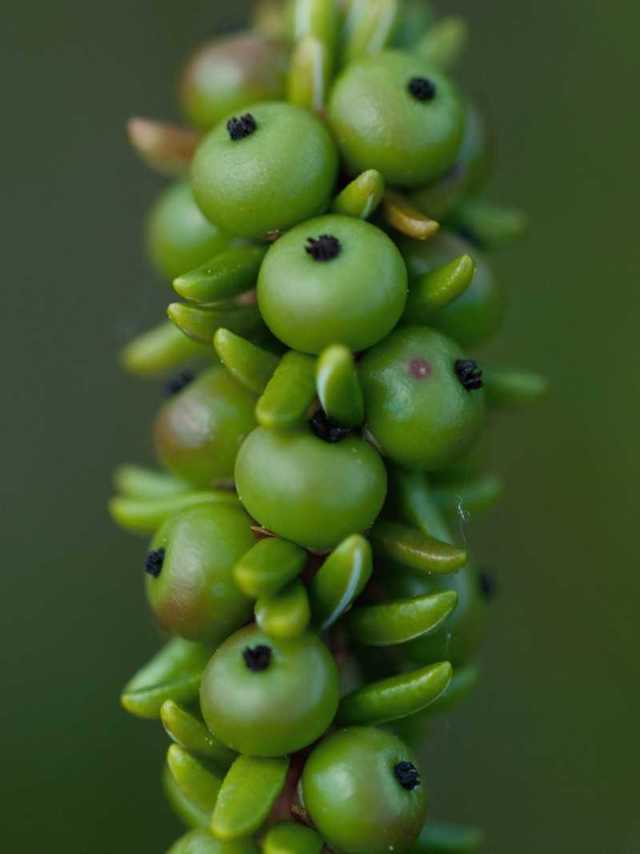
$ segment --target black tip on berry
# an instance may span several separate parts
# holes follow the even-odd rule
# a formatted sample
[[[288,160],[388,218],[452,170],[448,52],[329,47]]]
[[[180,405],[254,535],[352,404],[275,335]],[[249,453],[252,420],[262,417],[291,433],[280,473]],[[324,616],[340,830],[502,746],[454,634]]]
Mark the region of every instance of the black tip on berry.
[[[352,429],[338,424],[329,418],[323,410],[319,409],[314,415],[310,421],[310,425],[313,432],[318,438],[331,444],[336,444],[351,434]]]
[[[488,602],[494,599],[498,592],[498,585],[496,579],[490,572],[484,570],[479,574],[478,581],[479,589],[482,596]]]
[[[266,645],[258,645],[254,647],[247,647],[243,652],[243,658],[248,669],[255,673],[265,671],[270,666],[272,655],[272,649]]]
[[[433,81],[427,78],[419,77],[413,77],[408,84],[408,92],[417,100],[425,102],[433,100],[436,96],[437,92],[437,88]]]
[[[394,773],[397,780],[404,789],[411,791],[421,784],[419,772],[413,763],[406,761],[401,761],[394,768]]]
[[[315,261],[322,262],[326,262],[335,259],[341,252],[342,246],[339,240],[334,236],[325,234],[317,238],[309,238],[307,242],[306,251]]]
[[[232,117],[227,123],[227,130],[232,141],[238,141],[246,138],[255,133],[258,127],[256,120],[252,114],[248,113],[240,117]]]
[[[455,364],[455,371],[458,378],[465,389],[469,392],[483,388],[483,374],[477,363],[472,360],[457,360]]]
[[[154,578],[158,578],[160,575],[163,567],[165,556],[165,548],[159,548],[148,553],[145,560],[145,572]]]
[[[195,378],[195,373],[188,371],[184,371],[174,377],[167,382],[165,386],[165,394],[169,397],[174,396],[186,388]]]

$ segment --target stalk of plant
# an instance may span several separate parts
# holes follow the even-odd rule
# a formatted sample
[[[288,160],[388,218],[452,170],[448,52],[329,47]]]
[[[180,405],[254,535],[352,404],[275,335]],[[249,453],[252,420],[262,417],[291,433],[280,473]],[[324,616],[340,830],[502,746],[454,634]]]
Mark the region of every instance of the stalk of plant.
[[[460,520],[491,507],[501,495],[501,481],[487,470],[483,439],[493,411],[527,404],[544,395],[545,383],[538,375],[485,365],[480,348],[501,329],[506,297],[484,254],[518,236],[524,225],[522,214],[490,203],[484,195],[492,164],[491,136],[480,113],[448,75],[467,37],[463,20],[436,17],[422,0],[297,0],[287,3],[259,2],[251,30],[204,45],[189,62],[179,88],[185,128],[138,117],[129,123],[130,141],[146,163],[172,179],[147,218],[147,242],[151,261],[180,298],[169,305],[167,320],[134,340],[122,354],[128,373],[165,382],[166,397],[152,428],[159,470],[127,465],[117,471],[111,514],[123,528],[152,538],[142,562],[149,604],[166,638],[160,652],[125,685],[121,704],[134,716],[161,721],[171,741],[163,777],[167,797],[189,831],[171,849],[174,854],[228,852],[372,854],[477,851],[482,832],[433,819],[428,806],[429,773],[420,762],[430,720],[465,699],[478,680],[474,663],[495,585],[459,540]]]

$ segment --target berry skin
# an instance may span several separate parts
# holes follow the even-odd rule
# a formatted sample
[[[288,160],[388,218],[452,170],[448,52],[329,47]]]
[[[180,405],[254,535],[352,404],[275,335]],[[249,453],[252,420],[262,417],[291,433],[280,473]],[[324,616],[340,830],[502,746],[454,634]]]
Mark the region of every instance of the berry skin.
[[[482,390],[468,391],[456,373],[456,362],[465,359],[457,344],[440,333],[425,327],[408,327],[394,332],[386,341],[369,351],[361,363],[360,372],[367,413],[367,427],[384,454],[400,466],[426,471],[442,469],[462,456],[475,442],[484,423],[484,394]]]
[[[330,215],[311,220],[291,230],[272,246],[263,262],[258,285],[258,302],[261,313],[274,335],[293,349],[316,355],[331,344],[343,344],[356,353],[364,350],[381,340],[394,328],[403,313],[407,292],[407,273],[403,259],[391,239],[375,226],[357,219],[338,215]]]
[[[323,213],[329,205],[337,176],[338,158],[334,143],[322,123],[308,111],[285,103],[272,102],[253,105],[242,111],[242,115],[230,115],[223,119],[204,140],[196,152],[192,168],[192,184],[196,201],[207,218],[214,223],[223,223],[225,229],[234,235],[248,238],[263,239],[290,228],[303,220]],[[233,120],[252,116],[256,130],[243,138],[233,138]]]
[[[336,546],[349,535],[367,530],[379,515],[385,499],[387,484],[386,471],[378,453],[371,445],[354,435],[333,444],[316,437],[307,427],[286,432],[258,428],[247,438],[238,455],[235,477],[239,496],[248,513],[264,527],[282,537],[310,549],[327,550]]]
[[[196,51],[184,72],[180,86],[180,99],[183,112],[193,125],[203,130],[209,130],[219,121],[233,111],[242,111],[246,106],[263,101],[277,100],[284,95],[287,66],[287,49],[282,43],[251,33],[241,33],[230,37],[209,42]]]
[[[173,184],[161,194],[149,214],[146,227],[146,237],[148,253],[153,265],[162,276],[172,279],[201,265],[229,246],[229,238],[220,231],[217,226],[207,221],[196,204],[189,184],[185,182],[178,182]]]
[[[235,584],[232,573],[234,565],[255,543],[250,519],[240,508],[220,505],[204,505],[190,509],[170,518],[160,529],[152,541],[150,555],[164,550],[161,568],[146,575],[146,590],[150,605],[159,623],[164,630],[189,640],[219,643],[249,619],[252,608],[251,602],[240,591]]]
[[[475,347],[489,340],[500,330],[505,314],[506,300],[504,291],[484,257],[464,239],[450,232],[441,232],[431,240],[423,242],[406,239],[400,240],[399,247],[407,264],[410,280],[417,279],[436,268],[466,254],[471,255],[476,263],[476,270],[470,286],[465,292],[447,306],[436,311],[429,320],[429,324],[457,341],[464,347]]]
[[[452,84],[417,55],[395,51],[387,51],[349,65],[336,82],[329,105],[329,120],[350,173],[355,175],[370,169],[377,169],[390,184],[409,188],[417,188],[434,181],[455,164],[462,143],[465,123],[463,102]]]
[[[419,834],[426,816],[427,802],[423,783],[411,751],[395,735],[378,729],[354,727],[337,731],[323,740],[313,751],[305,766],[302,779],[304,806],[317,828],[334,850],[347,854],[386,854],[390,851],[405,852],[409,850]]]
[[[307,634],[295,640],[273,640],[253,625],[234,634],[214,654],[203,676],[200,697],[203,716],[211,732],[230,748],[251,756],[278,757],[298,751],[317,740],[329,727],[336,713],[339,695],[338,673],[334,660],[326,646],[315,635]],[[260,660],[268,665],[256,669],[251,662],[259,655],[254,651],[263,647],[271,651],[268,657],[261,653]]]
[[[232,478],[237,453],[244,439],[255,426],[255,396],[238,383],[224,368],[217,366],[207,370],[163,406],[154,424],[154,437],[157,456],[173,474],[197,487],[206,487]]]

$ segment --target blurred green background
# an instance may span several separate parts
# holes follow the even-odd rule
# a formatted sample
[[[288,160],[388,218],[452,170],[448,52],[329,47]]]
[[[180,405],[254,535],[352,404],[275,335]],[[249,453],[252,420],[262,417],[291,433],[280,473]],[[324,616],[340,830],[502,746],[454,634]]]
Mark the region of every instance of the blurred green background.
[[[541,369],[554,383],[551,402],[533,413],[503,419],[496,431],[497,464],[509,481],[505,504],[468,533],[483,560],[496,568],[501,589],[484,658],[484,678],[475,699],[434,736],[428,773],[435,814],[485,825],[489,854],[633,854],[640,851],[637,730],[640,698],[636,627],[640,587],[636,543],[638,448],[638,271],[637,194],[640,119],[637,104],[639,6],[631,0],[441,2],[440,10],[465,12],[473,25],[473,42],[461,75],[488,105],[499,134],[501,158],[494,196],[527,208],[534,224],[528,241],[495,260],[512,291],[512,313],[497,354],[512,365]],[[138,163],[127,147],[122,127],[128,115],[174,116],[174,74],[191,46],[220,28],[240,25],[247,3],[157,0],[9,2],[4,5],[0,64],[4,83],[2,181],[3,427],[1,621],[2,850],[14,854],[42,852],[161,852],[179,830],[163,802],[158,781],[164,741],[158,727],[128,719],[118,706],[119,687],[158,644],[144,604],[141,562],[146,545],[115,531],[104,510],[115,463],[148,459],[148,426],[160,391],[120,375],[114,355],[130,334],[158,318],[168,295],[152,278],[141,252],[141,217],[161,183]]]

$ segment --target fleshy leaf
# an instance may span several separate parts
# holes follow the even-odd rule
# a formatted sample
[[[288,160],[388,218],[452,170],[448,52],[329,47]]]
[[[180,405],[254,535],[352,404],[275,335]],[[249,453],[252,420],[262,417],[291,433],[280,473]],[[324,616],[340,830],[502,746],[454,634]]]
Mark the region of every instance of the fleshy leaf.
[[[437,629],[455,608],[458,597],[455,591],[446,591],[441,593],[394,601],[382,604],[359,607],[351,612],[348,619],[348,625],[351,635],[358,643],[374,646],[385,646],[404,643],[414,639]]]
[[[351,606],[365,588],[372,574],[372,561],[371,548],[367,540],[359,535],[353,535],[341,543],[325,561],[312,580],[309,589],[309,593],[314,621],[320,630],[324,631],[334,624]]]
[[[266,820],[274,804],[285,785],[289,764],[288,759],[272,759],[244,756],[240,756],[234,762],[223,781],[213,814],[211,825],[212,831],[217,838],[226,841],[250,836],[258,830]]]
[[[246,596],[257,599],[274,596],[291,582],[295,580],[304,568],[307,558],[305,550],[294,544],[278,538],[267,538],[260,541],[242,557],[233,570],[234,578],[239,588]]]
[[[259,347],[242,337],[226,329],[219,329],[214,335],[214,346],[217,354],[223,364],[232,375],[244,386],[257,394],[262,394],[278,365],[279,357]]]

